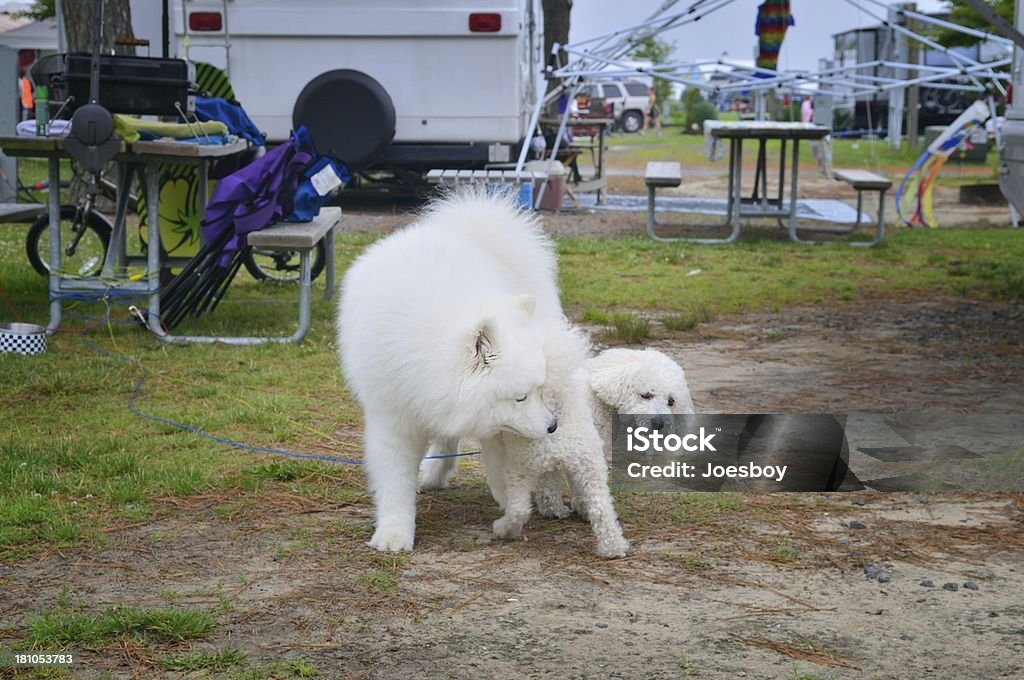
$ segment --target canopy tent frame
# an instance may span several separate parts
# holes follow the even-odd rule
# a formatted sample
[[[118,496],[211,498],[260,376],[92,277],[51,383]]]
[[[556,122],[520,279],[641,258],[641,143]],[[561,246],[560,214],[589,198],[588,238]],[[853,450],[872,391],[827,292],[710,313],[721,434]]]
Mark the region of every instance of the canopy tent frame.
[[[953,66],[938,66],[881,59],[806,72],[769,70],[724,59],[684,61],[640,67],[622,61],[641,42],[669,30],[696,23],[709,15],[733,4],[737,0],[694,0],[684,10],[670,12],[681,0],[666,0],[649,18],[635,25],[569,44],[553,44],[552,53],[557,58],[564,54],[567,58],[564,65],[548,67],[547,78],[557,83],[546,94],[538,97],[528,129],[527,140],[537,133],[542,108],[567,92],[575,97],[586,79],[645,76],[682,84],[716,95],[742,91],[749,92],[760,100],[770,92],[797,95],[818,94],[857,100],[923,85],[938,89],[982,93],[995,91],[1005,95],[1004,83],[1011,80],[1010,74],[1001,70],[1013,64],[1011,55],[989,61],[980,61],[959,53],[884,16],[880,16],[863,5],[875,6],[921,23],[956,31],[972,37],[988,40],[1012,55],[1013,41],[999,34],[972,28],[902,8],[893,8],[878,0],[843,0],[903,37],[945,55]],[[717,85],[692,78],[695,73],[703,73],[708,67],[723,67],[719,71],[729,82]],[[570,112],[568,105],[561,117],[549,168],[559,147],[564,143]],[[877,68],[916,73],[915,78],[899,78],[862,72]],[[517,171],[523,171],[529,144],[524,144],[517,163]],[[949,82],[950,79],[963,79],[968,82]]]

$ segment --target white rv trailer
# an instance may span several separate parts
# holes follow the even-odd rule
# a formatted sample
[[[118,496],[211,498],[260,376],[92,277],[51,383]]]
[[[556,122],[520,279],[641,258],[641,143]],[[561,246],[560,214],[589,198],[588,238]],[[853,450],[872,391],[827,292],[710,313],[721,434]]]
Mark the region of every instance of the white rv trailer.
[[[296,124],[307,124],[320,150],[350,162],[345,156],[372,156],[374,166],[421,170],[430,167],[482,167],[487,163],[515,162],[542,79],[543,45],[539,0],[193,0],[170,0],[171,55],[216,66],[227,71],[237,98],[271,142],[284,140]],[[389,108],[393,108],[393,129],[388,126]],[[159,3],[145,3],[150,14]]]

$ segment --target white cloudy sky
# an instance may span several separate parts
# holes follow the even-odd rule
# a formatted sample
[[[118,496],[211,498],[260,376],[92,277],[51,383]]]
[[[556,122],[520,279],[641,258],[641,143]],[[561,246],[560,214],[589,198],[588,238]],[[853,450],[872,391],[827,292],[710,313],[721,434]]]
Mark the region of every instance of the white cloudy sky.
[[[816,69],[819,58],[829,57],[833,51],[831,35],[856,27],[878,24],[869,14],[884,15],[884,10],[870,0],[858,0],[859,8],[843,0],[791,0],[791,11],[797,23],[788,30],[780,57],[780,69]],[[757,42],[754,29],[757,8],[763,0],[733,0],[733,2],[695,23],[662,34],[661,38],[675,43],[675,58],[682,60],[718,58],[725,50],[733,60],[752,60]],[[662,5],[662,0],[574,0],[571,19],[570,42],[593,37],[642,22]],[[934,11],[943,9],[945,3],[938,0],[918,0],[919,11]],[[688,8],[694,0],[680,0],[671,11]]]

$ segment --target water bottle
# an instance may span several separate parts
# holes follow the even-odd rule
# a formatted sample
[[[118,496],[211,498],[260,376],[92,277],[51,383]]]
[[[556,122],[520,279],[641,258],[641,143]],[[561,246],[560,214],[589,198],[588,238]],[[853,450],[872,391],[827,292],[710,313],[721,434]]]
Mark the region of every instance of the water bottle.
[[[43,137],[48,135],[49,114],[48,87],[40,84],[35,87],[35,107],[36,135]]]

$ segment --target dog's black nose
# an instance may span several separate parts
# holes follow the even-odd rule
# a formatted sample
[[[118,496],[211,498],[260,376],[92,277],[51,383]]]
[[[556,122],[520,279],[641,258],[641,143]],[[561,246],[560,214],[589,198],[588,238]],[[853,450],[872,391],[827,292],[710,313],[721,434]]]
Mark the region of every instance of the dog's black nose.
[[[549,434],[554,433],[556,430],[558,425],[557,420],[555,420],[548,426],[547,431]]]
[[[660,417],[654,417],[651,421],[651,428],[655,430],[660,430],[664,428],[666,424],[664,419]]]

